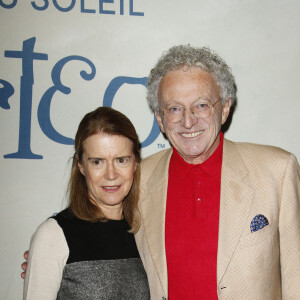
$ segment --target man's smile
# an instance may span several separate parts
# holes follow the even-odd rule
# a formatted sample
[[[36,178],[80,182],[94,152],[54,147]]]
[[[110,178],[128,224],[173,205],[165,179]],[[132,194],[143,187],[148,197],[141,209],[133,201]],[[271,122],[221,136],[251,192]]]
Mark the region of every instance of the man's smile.
[[[199,131],[198,131],[190,133],[181,133],[181,137],[182,136],[186,138],[193,138],[198,136],[205,131],[203,130]]]

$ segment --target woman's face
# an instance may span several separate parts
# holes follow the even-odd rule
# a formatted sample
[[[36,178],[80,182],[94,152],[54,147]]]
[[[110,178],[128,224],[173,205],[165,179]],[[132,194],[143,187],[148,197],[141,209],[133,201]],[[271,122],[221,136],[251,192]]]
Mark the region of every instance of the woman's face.
[[[85,177],[90,198],[100,207],[105,216],[109,218],[117,212],[122,213],[122,203],[124,199],[129,192],[132,186],[134,173],[137,167],[137,163],[134,155],[132,142],[127,138],[123,136],[113,135],[109,135],[102,133],[97,133],[87,138],[83,143],[83,150],[82,161],[78,163],[80,171]]]

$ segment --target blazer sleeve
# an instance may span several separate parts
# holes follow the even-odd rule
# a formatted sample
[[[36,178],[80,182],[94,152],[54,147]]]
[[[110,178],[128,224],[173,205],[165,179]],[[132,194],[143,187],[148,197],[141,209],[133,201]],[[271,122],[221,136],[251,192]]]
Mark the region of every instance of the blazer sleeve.
[[[291,154],[288,162],[282,184],[282,194],[280,206],[279,219],[280,249],[281,279],[282,281],[282,295],[283,299],[300,299],[300,169],[295,156]]]
[[[34,234],[31,239],[28,262],[24,284],[23,296],[23,300],[54,300],[57,298],[57,294],[60,287],[63,271],[65,265],[69,254],[68,246],[63,232],[61,228],[55,220],[50,218],[40,225]]]

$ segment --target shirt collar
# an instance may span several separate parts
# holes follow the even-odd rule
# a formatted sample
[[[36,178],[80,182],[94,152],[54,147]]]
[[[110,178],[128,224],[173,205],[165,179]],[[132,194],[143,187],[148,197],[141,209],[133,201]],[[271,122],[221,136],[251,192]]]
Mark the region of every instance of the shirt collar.
[[[170,163],[173,165],[171,166],[174,173],[169,176],[173,176],[176,174],[175,178],[178,183],[184,180],[191,170],[195,171],[195,172],[199,171],[203,171],[207,173],[216,179],[220,180],[220,172],[222,161],[223,143],[224,137],[222,132],[220,132],[220,142],[217,148],[211,156],[207,160],[200,164],[196,164],[196,165],[185,162],[183,158],[179,154],[173,146],[173,152]]]

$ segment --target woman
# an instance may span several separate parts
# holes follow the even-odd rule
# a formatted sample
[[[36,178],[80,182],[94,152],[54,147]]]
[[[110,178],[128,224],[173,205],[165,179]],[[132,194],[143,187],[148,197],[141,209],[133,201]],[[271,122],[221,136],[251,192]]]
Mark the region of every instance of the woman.
[[[147,278],[135,244],[133,233],[138,230],[140,223],[138,208],[138,194],[140,151],[138,137],[133,125],[127,117],[112,108],[101,107],[85,115],[80,124],[75,139],[75,151],[69,184],[69,204],[67,208],[55,216],[50,218],[40,225],[32,238],[29,253],[28,267],[26,274],[23,298],[28,300],[37,299],[86,299],[150,299]]]

